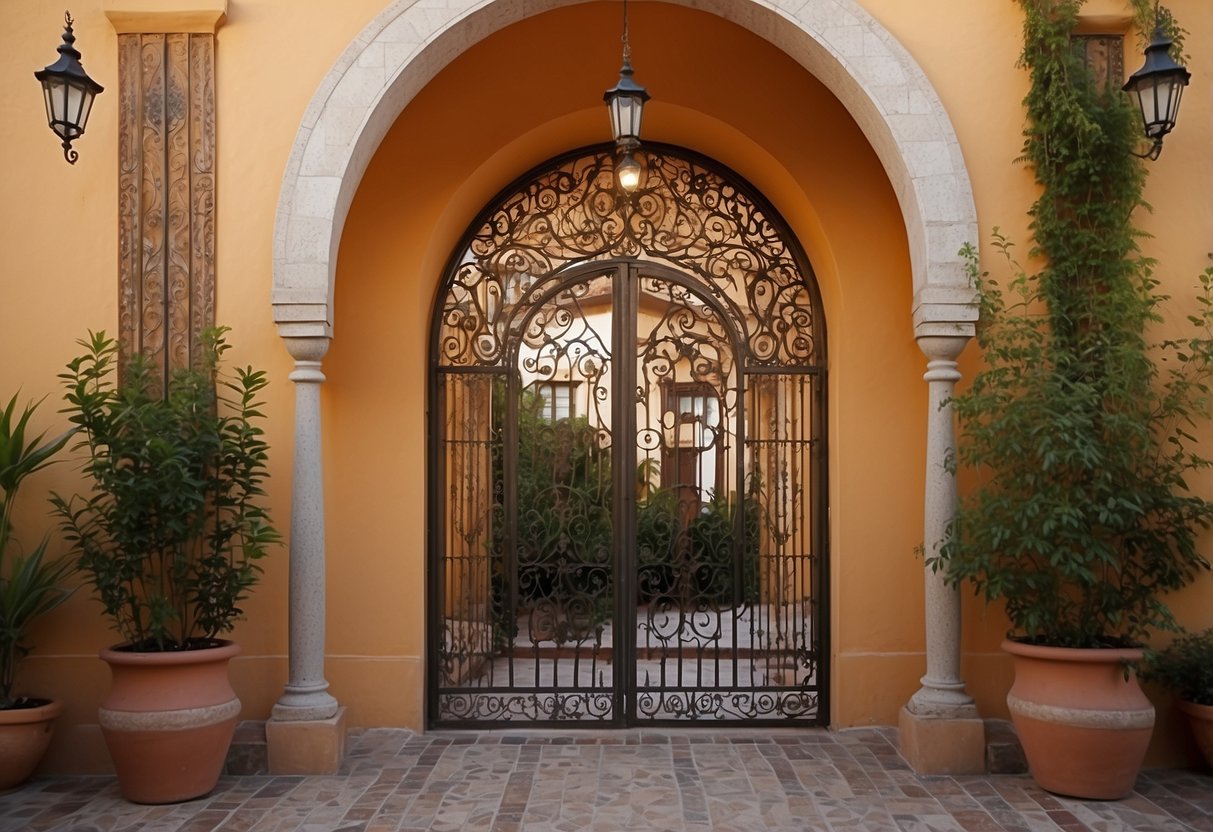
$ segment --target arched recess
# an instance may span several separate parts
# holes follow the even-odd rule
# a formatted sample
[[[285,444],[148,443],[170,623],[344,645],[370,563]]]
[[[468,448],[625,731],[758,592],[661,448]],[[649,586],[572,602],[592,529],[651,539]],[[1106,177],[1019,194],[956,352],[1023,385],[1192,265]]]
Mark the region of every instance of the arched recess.
[[[917,336],[969,335],[976,317],[976,303],[957,253],[963,243],[976,241],[976,215],[969,179],[951,122],[925,73],[890,33],[854,0],[665,0],[716,14],[765,38],[800,63],[842,102],[874,148],[895,190],[905,221],[912,265],[914,326]],[[572,4],[578,0],[453,0],[440,6],[408,0],[396,0],[356,37],[318,88],[299,128],[284,176],[275,225],[272,300],[275,320],[284,338],[331,337],[334,323],[333,290],[338,247],[347,213],[364,171],[388,129],[418,91],[464,48],[523,18]]]
[[[428,713],[434,726],[472,726],[507,722],[558,725],[720,722],[823,724],[828,721],[826,331],[817,286],[807,257],[781,217],[739,175],[684,149],[650,143],[640,149],[645,175],[632,199],[618,196],[611,147],[588,148],[540,165],[488,204],[450,259],[434,309],[430,354]]]
[[[463,49],[522,19],[579,2],[575,0],[447,0],[441,6],[416,0],[396,0],[353,41],[317,90],[299,128],[284,176],[275,225],[272,304],[278,330],[295,361],[296,427],[292,504],[290,678],[274,711],[275,720],[330,719],[339,709],[324,679],[324,519],[319,386],[326,380],[320,367],[333,333],[336,261],[346,217],[363,174],[386,133],[411,100]],[[665,0],[668,4],[706,11],[756,34],[783,51],[829,89],[846,108],[877,155],[896,194],[905,225],[911,263],[913,330],[930,361],[931,404],[929,408],[924,541],[940,541],[954,503],[954,485],[943,464],[953,443],[950,412],[943,406],[957,373],[955,358],[972,333],[977,315],[976,299],[957,253],[963,243],[976,241],[976,213],[968,176],[952,124],[925,73],[893,36],[855,0]],[[966,716],[972,707],[959,678],[959,601],[954,589],[927,575],[927,673],[913,705],[915,715]]]

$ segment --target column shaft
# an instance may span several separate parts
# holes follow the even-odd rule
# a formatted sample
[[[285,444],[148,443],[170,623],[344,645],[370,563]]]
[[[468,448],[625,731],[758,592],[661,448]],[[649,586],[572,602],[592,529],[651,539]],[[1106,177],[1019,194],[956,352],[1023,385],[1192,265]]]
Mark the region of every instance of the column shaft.
[[[286,721],[325,720],[334,716],[338,709],[337,700],[327,691],[328,683],[324,676],[325,632],[325,537],[320,406],[320,386],[326,378],[320,369],[320,361],[327,349],[328,338],[285,338],[297,366],[290,376],[296,387],[295,441],[293,473],[289,592],[289,661],[288,680],[283,694],[273,708],[273,719]]]
[[[929,405],[924,507],[924,549],[928,558],[936,553],[955,514],[956,498],[955,476],[946,469],[946,462],[955,452],[956,444],[952,410],[948,402],[960,377],[955,359],[968,341],[968,337],[932,336],[918,338],[919,345],[929,360],[925,379],[929,386]],[[960,601],[958,588],[946,584],[942,573],[925,566],[926,674],[921,678],[922,688],[911,698],[908,709],[919,716],[967,717],[976,715],[973,699],[966,692],[960,676]]]

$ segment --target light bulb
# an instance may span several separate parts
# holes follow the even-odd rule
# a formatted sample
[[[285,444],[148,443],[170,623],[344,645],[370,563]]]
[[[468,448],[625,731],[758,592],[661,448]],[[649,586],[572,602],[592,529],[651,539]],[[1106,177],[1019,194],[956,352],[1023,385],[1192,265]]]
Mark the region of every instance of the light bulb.
[[[642,171],[641,166],[631,153],[628,153],[616,168],[616,174],[618,185],[625,193],[630,195],[639,187]]]

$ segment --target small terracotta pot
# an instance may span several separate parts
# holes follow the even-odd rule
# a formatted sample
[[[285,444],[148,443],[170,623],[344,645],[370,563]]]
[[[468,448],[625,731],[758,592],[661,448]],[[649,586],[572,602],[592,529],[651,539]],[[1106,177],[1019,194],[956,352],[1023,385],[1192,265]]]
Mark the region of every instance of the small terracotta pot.
[[[207,649],[162,653],[129,652],[113,648],[101,651],[101,658],[110,665],[113,681],[110,694],[99,710],[99,721],[118,776],[121,794],[131,802],[153,804],[180,802],[204,795],[214,789],[223,768],[241,707],[228,679],[228,661],[240,652],[237,645],[224,641],[221,646]]]
[[[0,791],[18,786],[30,777],[43,757],[53,733],[54,722],[63,712],[63,703],[48,700],[43,706],[0,710]]]
[[[1187,716],[1189,725],[1194,738],[1205,760],[1208,767],[1213,768],[1213,706],[1202,705],[1178,699],[1178,707]]]
[[[1015,658],[1015,681],[1006,699],[1033,777],[1044,790],[1085,799],[1119,799],[1131,794],[1152,734],[1155,711],[1132,672],[1125,678],[1125,663],[1141,660],[1141,649],[1080,649],[1039,646],[1005,640],[1001,647]]]

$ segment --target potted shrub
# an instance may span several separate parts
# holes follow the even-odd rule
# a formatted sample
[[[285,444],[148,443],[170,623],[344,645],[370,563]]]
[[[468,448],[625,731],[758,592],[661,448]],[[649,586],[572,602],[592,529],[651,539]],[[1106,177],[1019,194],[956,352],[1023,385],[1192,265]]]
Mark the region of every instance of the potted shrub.
[[[260,499],[268,449],[259,426],[259,395],[266,384],[265,373],[246,368],[224,373],[219,364],[227,348],[222,327],[203,334],[201,355],[194,367],[173,372],[166,389],[150,361],[133,356],[118,379],[118,345],[100,332],[79,343],[86,349],[62,374],[71,422],[81,429],[92,493],[54,501],[79,564],[123,641],[100,655],[110,665],[114,686],[100,710],[99,721],[114,763],[124,797],[138,803],[165,803],[190,799],[211,791],[218,780],[241,707],[228,682],[227,661],[239,651],[236,645],[218,638],[231,630],[262,569],[258,562],[279,538]]]
[[[54,721],[62,712],[62,702],[15,694],[15,674],[18,663],[31,650],[26,630],[34,620],[63,603],[73,590],[64,583],[75,567],[69,559],[47,557],[48,537],[24,555],[13,535],[13,512],[20,486],[26,477],[51,463],[72,435],[70,430],[48,441],[44,434],[30,435],[29,422],[37,404],[28,404],[19,412],[15,394],[0,414],[0,790],[11,788],[25,781],[32,774],[50,742]]]
[[[970,469],[976,485],[964,498],[934,565],[954,581],[968,580],[987,601],[1003,601],[1013,629],[1003,647],[1015,657],[1016,677],[1007,701],[1034,777],[1047,790],[1088,798],[1119,798],[1131,791],[1153,729],[1153,712],[1131,669],[1150,630],[1176,628],[1162,595],[1185,585],[1209,565],[1197,548],[1198,533],[1213,521],[1213,505],[1187,489],[1185,475],[1210,463],[1195,452],[1189,425],[1203,412],[1210,372],[1213,271],[1201,279],[1194,337],[1152,344],[1147,329],[1162,318],[1152,262],[1139,253],[1132,215],[1140,204],[1145,170],[1133,153],[1140,140],[1133,110],[1118,90],[1100,91],[1070,41],[1082,0],[1021,0],[1026,16],[1023,63],[1031,73],[1024,154],[1041,188],[1030,215],[1039,271],[1030,275],[1013,263],[1008,242],[996,234],[996,246],[1013,266],[1008,299],[979,272],[975,251],[963,251],[982,300],[978,340],[987,363],[953,404],[962,429],[953,469]]]
[[[1177,638],[1163,651],[1149,653],[1144,675],[1147,679],[1157,682],[1170,691],[1178,700],[1179,709],[1186,715],[1193,735],[1208,766],[1213,767],[1213,627],[1198,633],[1183,634]]]

